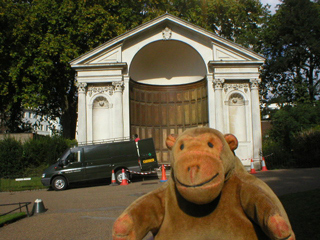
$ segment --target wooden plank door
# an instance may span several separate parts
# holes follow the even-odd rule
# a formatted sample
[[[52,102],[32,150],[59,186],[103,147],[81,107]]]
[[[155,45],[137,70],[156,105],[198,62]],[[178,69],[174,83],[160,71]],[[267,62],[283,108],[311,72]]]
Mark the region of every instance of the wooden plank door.
[[[170,163],[170,154],[164,142],[169,134],[181,134],[185,129],[200,126],[208,126],[208,102],[206,81],[204,80],[195,83],[183,85],[160,86],[152,85],[140,84],[131,80],[130,83],[130,109],[131,135],[138,134],[140,138],[153,138],[157,152],[157,156],[159,163]]]

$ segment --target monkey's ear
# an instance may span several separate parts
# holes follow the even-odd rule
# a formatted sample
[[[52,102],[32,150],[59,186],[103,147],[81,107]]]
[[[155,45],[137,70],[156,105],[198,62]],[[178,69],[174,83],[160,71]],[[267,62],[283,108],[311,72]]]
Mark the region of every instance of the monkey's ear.
[[[225,134],[224,137],[229,146],[232,151],[235,151],[233,150],[237,149],[238,145],[238,141],[236,137],[232,134]]]
[[[177,135],[173,134],[171,134],[167,137],[166,141],[166,145],[169,150],[171,150],[175,143],[177,138]]]

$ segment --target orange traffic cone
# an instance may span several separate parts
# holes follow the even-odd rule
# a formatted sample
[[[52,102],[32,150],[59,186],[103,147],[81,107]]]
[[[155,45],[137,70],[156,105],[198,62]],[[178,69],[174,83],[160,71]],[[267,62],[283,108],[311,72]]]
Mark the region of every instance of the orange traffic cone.
[[[262,157],[262,170],[260,171],[268,171],[268,170],[265,163],[265,159],[266,158]]]
[[[128,181],[126,177],[125,171],[126,170],[122,169],[122,181],[120,185],[128,185]]]
[[[250,173],[252,174],[256,174],[255,167],[254,169],[253,159],[251,159],[251,168]]]
[[[165,167],[166,166],[162,165],[162,177],[160,181],[161,182],[166,182],[167,180]]]
[[[111,185],[114,186],[118,185],[116,181],[115,176],[114,170],[112,170],[112,174]]]

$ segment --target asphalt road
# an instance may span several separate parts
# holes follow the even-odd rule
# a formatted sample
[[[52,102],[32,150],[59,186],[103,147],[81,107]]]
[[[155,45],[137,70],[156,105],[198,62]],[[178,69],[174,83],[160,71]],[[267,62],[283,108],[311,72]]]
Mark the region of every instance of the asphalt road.
[[[145,177],[144,181],[136,181],[126,186],[113,186],[109,185],[89,186],[77,186],[68,190],[59,192],[44,190],[17,192],[0,192],[0,204],[23,202],[32,202],[29,209],[32,209],[33,204],[36,199],[42,199],[42,200],[47,211],[21,220],[0,228],[0,238],[1,240],[58,239],[79,240],[86,239],[111,239],[112,226],[114,221],[129,204],[139,197],[161,186],[159,179]],[[296,192],[301,192],[310,190],[320,188],[320,168],[311,169],[278,170],[263,172],[259,172],[255,175],[263,180],[274,190],[277,195],[281,195]],[[6,212],[6,208],[0,207],[0,213]]]

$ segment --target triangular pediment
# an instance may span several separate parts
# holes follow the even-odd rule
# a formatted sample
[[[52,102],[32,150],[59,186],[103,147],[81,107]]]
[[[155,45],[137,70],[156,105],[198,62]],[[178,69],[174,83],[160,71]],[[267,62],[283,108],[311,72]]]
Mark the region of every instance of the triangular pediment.
[[[99,64],[108,63],[121,62],[121,45],[111,49],[107,49],[102,53],[97,56],[99,57],[94,58],[94,57],[87,61],[87,64]]]
[[[149,37],[148,41],[150,42],[160,40],[167,40],[166,38],[170,37],[170,32],[165,32],[168,25],[172,31],[180,34],[187,33],[186,39],[193,35],[193,40],[196,41],[200,39],[204,42],[209,42],[212,44],[211,48],[213,52],[212,60],[235,61],[264,61],[264,57],[254,52],[220,36],[172,15],[168,14],[163,15],[137,27],[105,43],[77,58],[71,61],[70,63],[72,67],[76,67],[78,65],[91,65],[115,63],[122,62],[124,58],[122,50],[123,43],[132,41],[134,45],[138,41],[144,41],[148,44],[146,37]],[[152,36],[150,34],[151,32],[155,33],[157,29],[158,32]]]
[[[248,60],[242,56],[241,55],[231,51],[232,50],[225,49],[218,47],[214,47],[214,59],[217,61],[233,61]]]

